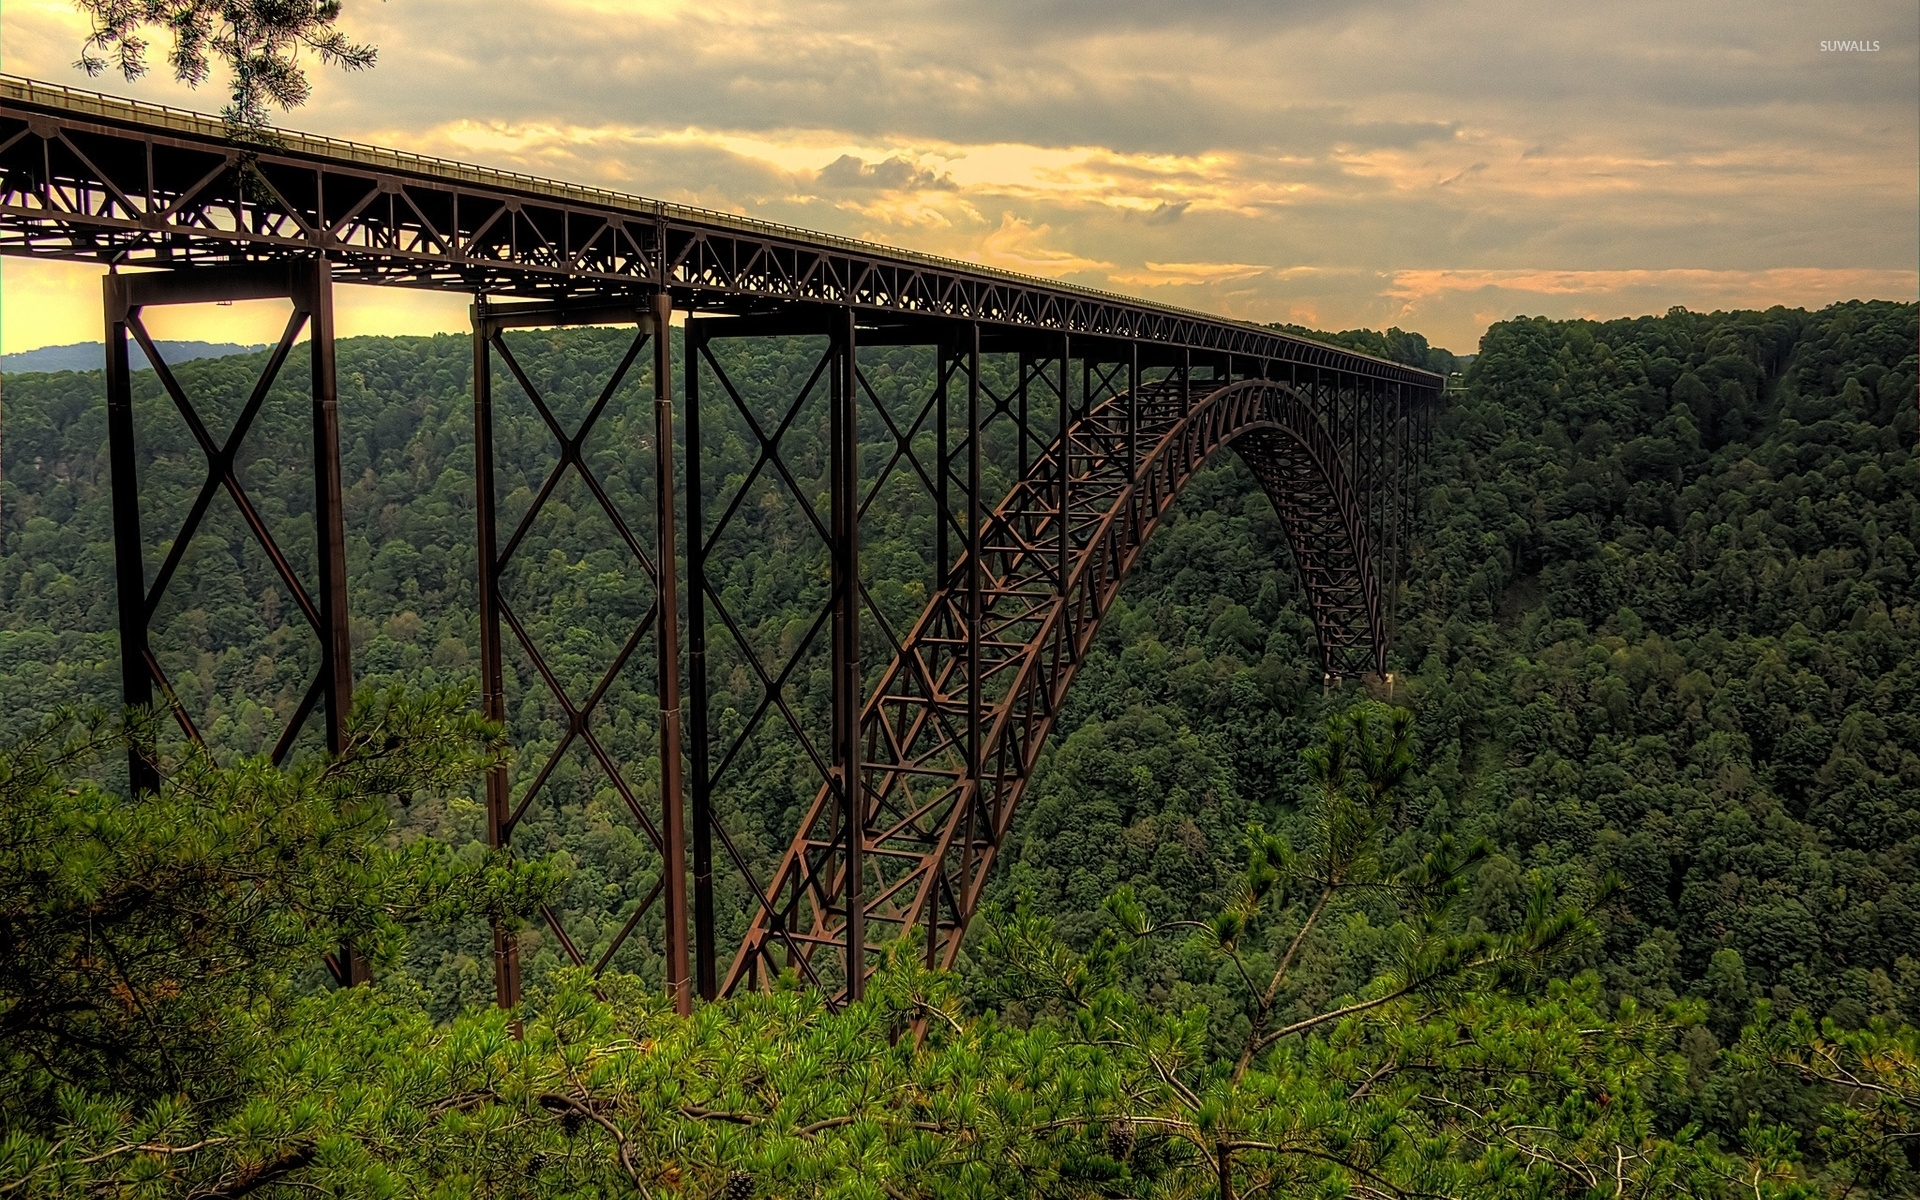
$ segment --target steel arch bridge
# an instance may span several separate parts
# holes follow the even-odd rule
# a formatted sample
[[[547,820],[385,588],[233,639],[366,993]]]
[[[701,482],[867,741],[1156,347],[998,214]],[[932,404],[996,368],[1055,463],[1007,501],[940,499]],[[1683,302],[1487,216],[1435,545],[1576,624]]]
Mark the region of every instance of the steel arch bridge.
[[[857,997],[888,941],[919,937],[929,962],[951,964],[1067,688],[1130,569],[1189,477],[1225,449],[1246,462],[1279,513],[1330,679],[1385,672],[1398,573],[1412,530],[1413,482],[1444,382],[1430,373],[1253,325],[792,227],[291,132],[241,146],[215,118],[0,76],[0,253],[107,263],[105,385],[124,702],[170,709],[186,739],[204,739],[169,677],[158,615],[208,514],[231,511],[310,631],[314,674],[298,702],[282,706],[276,762],[313,740],[338,748],[354,687],[331,285],[337,281],[439,289],[473,295],[474,503],[481,702],[527,753],[486,780],[488,838],[499,847],[547,807],[570,762],[600,773],[655,855],[590,942],[564,913],[545,912],[546,931],[571,961],[603,971],[643,928],[661,939],[665,983],[682,1009],[793,969],[835,1001]],[[512,573],[550,499],[577,485],[652,598],[604,669],[584,683],[553,664]],[[287,323],[251,393],[222,431],[160,359],[142,315],[152,307],[267,298],[289,301]],[[774,488],[800,513],[826,587],[818,605],[779,646],[745,625],[725,581],[756,554],[739,514]],[[287,552],[237,466],[303,331],[310,384],[311,554]],[[205,465],[198,491],[157,529],[131,381],[129,340],[140,345]],[[574,410],[545,393],[511,348],[516,331],[572,325],[624,327],[632,335],[611,374]],[[910,625],[890,625],[861,560],[863,531],[888,507],[924,516],[925,607]],[[791,751],[814,797],[776,857],[747,844],[735,797],[769,738]],[[642,512],[600,478],[589,446],[620,389],[651,375],[651,434],[627,446],[651,476]],[[515,403],[551,437],[550,467],[537,494],[515,515],[499,496],[500,406]],[[813,362],[804,382],[772,396],[741,383],[731,345],[773,337]],[[658,699],[658,732],[641,752],[612,734],[603,704],[610,690],[636,683]],[[496,928],[492,958],[500,1003],[520,1000],[520,935]],[[910,352],[923,370],[876,381],[875,354]],[[730,476],[713,450],[744,446],[754,465]],[[541,741],[516,721],[533,709],[559,733]],[[745,713],[719,706],[743,681],[756,698]],[[800,682],[823,675],[828,703],[809,707]],[[134,787],[158,786],[155,765],[130,759]],[[343,984],[364,970],[346,951],[330,961]]]

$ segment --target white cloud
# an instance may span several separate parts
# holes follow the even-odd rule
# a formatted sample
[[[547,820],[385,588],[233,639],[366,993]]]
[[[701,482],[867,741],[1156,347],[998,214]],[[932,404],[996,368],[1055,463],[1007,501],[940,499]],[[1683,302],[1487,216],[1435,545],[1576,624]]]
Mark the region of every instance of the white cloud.
[[[1272,273],[1272,268],[1256,264],[1234,263],[1170,263],[1146,262],[1141,272],[1120,271],[1108,272],[1112,282],[1141,287],[1184,286],[1225,283],[1259,278]]]
[[[1053,228],[1045,224],[1036,226],[1010,212],[1003,213],[1000,226],[981,241],[982,258],[991,264],[1035,275],[1058,277],[1111,270],[1113,263],[1093,259],[1047,244]]]

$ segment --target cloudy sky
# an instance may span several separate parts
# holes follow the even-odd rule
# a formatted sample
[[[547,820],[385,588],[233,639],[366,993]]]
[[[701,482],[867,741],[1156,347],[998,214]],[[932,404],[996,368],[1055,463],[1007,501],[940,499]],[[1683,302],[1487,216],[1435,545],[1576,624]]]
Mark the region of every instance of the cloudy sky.
[[[1912,0],[1612,0],[1548,4],[1515,0],[868,0],[345,0],[344,27],[380,48],[377,69],[354,78],[321,71],[315,101],[285,122],[303,129],[684,201],[946,254],[1255,320],[1286,320],[1324,328],[1400,325],[1467,352],[1489,322],[1520,313],[1603,317],[1688,308],[1818,305],[1855,296],[1913,300],[1920,285],[1920,14]],[[7,261],[0,285],[0,350],[98,338],[96,272]],[[10,0],[0,13],[4,71],[89,87],[72,63],[86,27],[67,0]],[[462,328],[461,300],[354,288],[341,296],[343,332]],[[177,86],[160,71],[137,83],[103,79],[98,89],[214,111],[224,96]],[[253,341],[239,311],[164,333]],[[1878,42],[1878,51],[1822,50],[1822,41]]]

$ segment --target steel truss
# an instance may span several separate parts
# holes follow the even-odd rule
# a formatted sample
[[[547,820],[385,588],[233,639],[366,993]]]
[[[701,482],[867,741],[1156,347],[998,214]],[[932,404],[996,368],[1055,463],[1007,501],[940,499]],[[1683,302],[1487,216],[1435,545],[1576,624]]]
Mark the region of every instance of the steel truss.
[[[106,383],[123,702],[132,709],[152,706],[155,688],[186,738],[205,749],[207,744],[154,653],[150,635],[153,620],[216,497],[224,491],[318,641],[318,667],[295,711],[283,725],[270,754],[274,764],[283,762],[317,706],[323,710],[327,752],[340,751],[351,701],[351,638],[349,629],[330,272],[325,259],[213,268],[188,274],[108,275],[103,282],[106,332]],[[263,370],[225,436],[219,439],[157,350],[142,317],[147,307],[287,298],[292,310]],[[302,331],[309,332],[310,383],[317,579],[303,581],[241,482],[236,466],[251,429]],[[137,342],[206,461],[205,480],[150,581],[147,575],[128,337]],[[137,744],[129,753],[129,783],[136,792],[159,788],[158,765]],[[340,983],[364,980],[365,964],[346,947],[326,961]]]
[[[0,77],[0,252],[174,269],[107,279],[108,409],[125,699],[138,706],[159,691],[189,737],[199,737],[148,644],[151,618],[211,501],[225,490],[321,642],[320,669],[273,751],[284,759],[312,713],[324,710],[328,748],[337,750],[352,692],[330,299],[332,281],[385,282],[473,293],[477,543],[483,711],[507,718],[510,647],[528,666],[526,692],[560,716],[557,745],[486,781],[489,838],[500,847],[550,794],[563,757],[580,754],[603,774],[660,858],[613,941],[590,962],[552,911],[544,919],[570,961],[601,971],[654,911],[665,925],[667,983],[681,1009],[793,970],[836,1002],[857,997],[886,944],[914,938],[930,963],[950,966],[1043,743],[1121,583],[1186,481],[1211,456],[1231,447],[1274,501],[1303,585],[1328,680],[1385,672],[1400,570],[1411,540],[1415,471],[1425,455],[1442,382],[1430,373],[1251,325],[787,227],[293,133],[253,148],[229,143],[218,120]],[[200,494],[153,581],[146,577],[126,337],[159,361],[139,316],[143,306],[273,296],[290,298],[294,314],[232,431],[217,441],[164,364],[158,374],[208,462]],[[570,475],[586,488],[655,597],[591,687],[558,673],[502,582],[543,506]],[[309,591],[247,499],[233,462],[302,328],[311,334],[317,580]],[[651,540],[611,501],[582,450],[619,386],[653,351],[655,502]],[[578,424],[567,423],[511,353],[509,330],[587,324],[631,328],[625,355]],[[495,391],[501,371],[526,395],[557,450],[541,491],[502,542],[495,483]],[[609,687],[651,649],[660,703],[657,812],[594,722]],[[927,532],[925,606],[910,622],[878,601],[861,560],[866,523],[913,520]],[[743,562],[777,552],[803,558],[802,616],[780,631],[747,628],[727,585]],[[809,373],[785,396],[748,396],[717,348],[754,338],[804,339]],[[744,830],[737,800],[772,754],[785,755],[811,796],[794,830]],[[743,507],[771,488],[795,514],[808,546],[772,551],[743,536]],[[676,511],[670,313],[684,312],[685,526]],[[495,980],[502,1005],[520,1001],[518,938],[495,930]],[[931,364],[920,377],[877,382],[868,369],[883,347],[910,348]],[[745,479],[721,479],[705,447],[733,437],[751,451]],[[688,698],[681,703],[677,570],[684,551]],[[134,758],[134,786],[155,786],[154,763]],[[333,961],[344,983],[365,973],[346,952]]]
[[[937,591],[861,704],[858,745],[843,749],[762,898],[720,991],[765,985],[787,968],[841,1000],[855,998],[889,941],[919,938],[929,965],[951,966],[1030,774],[1078,666],[1139,552],[1190,475],[1225,446],[1236,450],[1274,500],[1306,588],[1330,677],[1385,670],[1382,580],[1373,569],[1383,530],[1399,519],[1352,471],[1353,456],[1333,437],[1324,416],[1342,408],[1338,387],[1233,377],[1229,367],[1195,381],[1186,367],[1143,386],[1136,347],[1119,363],[1082,357],[1078,394],[1069,387],[1069,344],[1053,359],[1023,353],[1012,403],[981,388],[977,328],[972,345],[942,346],[941,395],[963,388],[969,429],[980,430],[982,401],[1016,418],[1036,382],[1049,391],[1068,428],[1029,463],[1018,484],[983,520],[978,517],[978,437],[964,441],[969,519],[956,527],[963,540]],[[850,774],[862,782],[852,805],[841,781]]]
[[[1428,373],[1254,325],[793,227],[331,139],[278,131],[272,146],[236,147],[219,119],[0,75],[0,252],[154,266],[184,267],[326,254],[341,282],[392,283],[496,295],[642,302],[655,291],[670,290],[682,310],[765,312],[811,302],[880,315],[922,315],[1151,342],[1366,374],[1426,388],[1437,385]]]
[[[489,840],[494,847],[508,846],[512,834],[574,745],[584,746],[662,860],[651,886],[590,968],[601,974],[664,894],[668,987],[684,1012],[690,1008],[686,935],[685,841],[681,781],[677,589],[672,461],[673,429],[671,407],[670,300],[661,294],[649,305],[491,304],[483,298],[473,308],[475,430],[482,712],[494,721],[507,722],[503,629],[508,631],[564,719],[565,731],[515,796],[505,764],[491,771],[486,781]],[[503,575],[569,471],[582,482],[653,589],[655,598],[586,696],[575,696],[550,663],[527,624],[504,595]],[[652,552],[640,541],[582,453],[600,418],[650,341],[653,351],[656,538]],[[511,350],[505,335],[512,328],[631,324],[635,336],[578,425],[567,427]],[[656,822],[642,805],[623,764],[594,730],[595,710],[650,635],[656,649],[660,718],[661,773],[659,818]],[[500,543],[495,479],[494,364],[496,356],[532,406],[556,443],[557,458],[503,547]],[[517,939],[497,925],[492,933],[496,990],[503,1006],[517,1005],[521,993]],[[541,916],[565,954],[577,967],[590,965],[552,908],[543,905]]]

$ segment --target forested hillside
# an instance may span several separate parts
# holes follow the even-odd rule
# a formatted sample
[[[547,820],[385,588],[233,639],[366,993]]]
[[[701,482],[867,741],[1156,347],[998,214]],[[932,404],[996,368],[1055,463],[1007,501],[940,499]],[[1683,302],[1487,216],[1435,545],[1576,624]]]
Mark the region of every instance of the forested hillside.
[[[1706,1023],[1685,1035],[1696,1085],[1676,1107],[1719,1128],[1738,1128],[1753,1097],[1715,1090],[1715,1057],[1764,999],[1859,1026],[1870,1017],[1920,1023],[1920,612],[1913,592],[1920,527],[1914,305],[1848,304],[1818,312],[1688,313],[1605,323],[1514,320],[1490,328],[1436,434],[1420,540],[1401,602],[1396,699],[1418,713],[1422,766],[1396,853],[1410,859],[1443,832],[1493,844],[1468,905],[1484,928],[1514,928],[1540,880],[1579,895],[1615,872],[1626,882],[1591,961],[1611,991],[1657,1005],[1691,995],[1711,1003]],[[1298,754],[1324,709],[1307,624],[1290,599],[1278,522],[1245,472],[1231,460],[1198,481],[1182,501],[1183,519],[1158,537],[1076,688],[1069,730],[1030,798],[1017,853],[996,886],[1005,903],[1023,888],[1067,930],[1091,936],[1102,895],[1128,882],[1171,915],[1196,916],[1230,874],[1245,820],[1279,823],[1302,786]],[[1361,914],[1321,940],[1323,978],[1297,1000],[1310,1007],[1376,969],[1387,943]],[[1155,979],[1170,1003],[1206,1001],[1219,1021],[1239,986],[1209,961],[1169,949]]]
[[[1652,998],[1706,989],[1723,1035],[1736,1027],[1753,995],[1812,1005],[1855,1024],[1869,1014],[1920,1016],[1920,616],[1913,587],[1920,527],[1920,467],[1915,466],[1915,311],[1912,305],[1844,305],[1818,313],[1686,314],[1601,325],[1511,321],[1491,329],[1437,449],[1427,545],[1408,596],[1402,646],[1433,755],[1434,806],[1495,836],[1517,872],[1619,871],[1630,885],[1627,915],[1613,927],[1604,960],[1612,983]],[[1490,925],[1507,918],[1512,898],[1487,878],[1479,899]]]
[[[1490,328],[1439,422],[1399,619],[1392,702],[1412,710],[1411,763],[1381,824],[1381,868],[1403,879],[1457,860],[1459,937],[1532,938],[1552,904],[1576,905],[1595,931],[1556,971],[1584,978],[1565,1011],[1668,1012],[1673,1071],[1644,1083],[1648,1128],[1738,1143],[1755,1114],[1829,1153],[1817,1087],[1755,1084],[1750,1060],[1730,1050],[1748,1022],[1800,1009],[1842,1031],[1920,1022],[1920,611],[1915,602],[1920,485],[1916,456],[1916,305],[1855,302],[1816,312],[1686,313],[1603,323],[1520,318]],[[1148,1011],[1196,1019],[1207,1054],[1228,1062],[1251,1035],[1320,1013],[1405,967],[1415,915],[1394,888],[1357,889],[1244,926],[1218,924],[1249,872],[1315,842],[1313,746],[1356,690],[1326,691],[1277,518],[1246,470],[1227,458],[1195,480],[1114,608],[1026,802],[961,981],[964,1006],[1022,1028],[1062,1002],[1005,986],[1005,965],[1036,947],[1120,986]],[[357,671],[367,685],[456,683],[474,677],[470,342],[445,337],[342,342],[340,364]],[[117,677],[100,377],[72,374],[7,377],[0,547],[0,725],[15,735],[63,703],[113,701]],[[305,683],[298,615],[226,516],[182,566],[179,595],[156,621],[165,665],[202,730],[233,752],[260,752]],[[584,691],[652,601],[647,585],[584,490],[571,480],[532,532],[511,582],[543,644]],[[606,779],[578,760],[515,837],[526,854],[562,856],[557,909],[583,949],[604,945],[656,871]],[[796,654],[825,587],[798,496],[762,482],[741,507],[723,593],[760,653]],[[749,745],[723,806],[730,828],[759,862],[776,853],[815,784],[790,742],[771,735]],[[927,588],[929,509],[905,490],[884,492],[863,526],[867,582],[890,621],[909,622]],[[587,456],[644,545],[649,539],[648,381],[641,372],[618,393]],[[304,562],[302,402],[286,391],[261,416],[269,448],[242,469],[295,561]],[[488,999],[484,941],[473,923],[414,938],[407,960],[439,1019]],[[150,373],[135,383],[151,446],[149,535],[182,513],[202,470]],[[531,374],[582,412],[626,342],[582,330],[515,343]],[[603,726],[637,793],[651,797],[652,679],[638,663],[609,691]],[[503,530],[525,509],[551,458],[550,439],[524,406],[502,417]],[[812,364],[805,344],[728,348],[744,391],[792,395]],[[525,771],[559,736],[553,712],[516,664],[511,722]],[[476,811],[456,794],[415,804],[402,826],[461,844],[477,837]],[[188,390],[235,408],[259,355],[183,365]],[[1335,335],[1355,346],[1446,371],[1453,357],[1399,331]],[[734,487],[751,464],[750,441],[716,409],[707,447]],[[904,396],[918,363],[892,349],[862,360],[882,397]],[[719,636],[723,710],[753,703],[747,672]],[[657,929],[644,926],[614,965],[657,979]],[[530,932],[529,975],[537,983],[560,964],[552,944]],[[803,658],[794,702],[817,709],[824,696]]]

